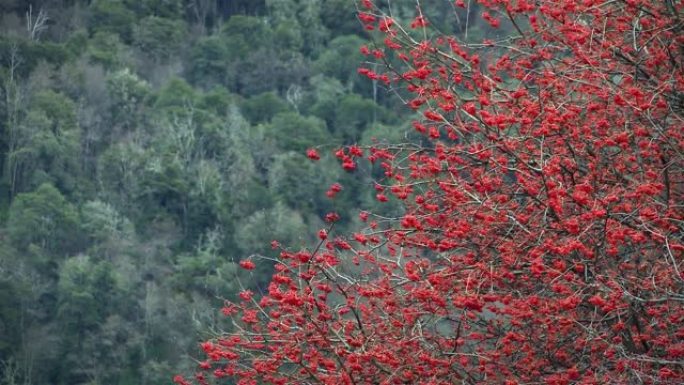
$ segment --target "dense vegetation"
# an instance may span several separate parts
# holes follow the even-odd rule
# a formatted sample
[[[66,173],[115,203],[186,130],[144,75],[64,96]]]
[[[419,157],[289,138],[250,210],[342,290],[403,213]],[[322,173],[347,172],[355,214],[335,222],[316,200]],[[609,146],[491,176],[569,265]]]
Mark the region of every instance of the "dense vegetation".
[[[372,205],[367,173],[347,174],[335,167],[317,168],[306,160],[305,149],[318,145],[325,163],[337,162],[328,150],[337,144],[369,140],[400,121],[392,104],[402,102],[357,75],[365,35],[350,1],[248,0],[84,0],[38,1],[0,0],[0,337],[0,384],[161,384],[192,363],[198,341],[220,325],[217,308],[245,286],[258,291],[270,274],[267,263],[248,276],[237,271],[236,262],[252,254],[271,255],[270,243],[273,238],[290,245],[305,244],[326,213]],[[332,182],[344,182],[345,188],[333,203],[324,194]]]
[[[367,225],[338,231],[333,214],[310,246],[283,244],[266,293],[244,289],[236,301],[226,303],[221,310],[233,324],[202,343],[204,355],[194,376],[175,376],[175,384],[375,385],[386,384],[453,385],[684,384],[684,92],[684,2],[644,0],[503,0],[451,1],[456,12],[446,12],[455,26],[475,1],[483,6],[477,14],[494,32],[512,26],[512,33],[473,40],[445,28],[445,24],[432,11],[437,2],[413,0],[358,0],[358,17],[377,44],[360,48],[367,58],[358,73],[397,89],[415,115],[401,119],[413,123],[412,143],[391,136],[370,145],[342,145],[335,153],[345,171],[379,166],[383,172],[374,173],[378,201],[398,200],[399,214],[379,216],[376,209],[357,215]],[[407,21],[395,12],[401,3],[414,7],[414,17]],[[239,263],[247,272],[264,262],[256,258]],[[318,154],[312,149],[306,153],[315,161]]]

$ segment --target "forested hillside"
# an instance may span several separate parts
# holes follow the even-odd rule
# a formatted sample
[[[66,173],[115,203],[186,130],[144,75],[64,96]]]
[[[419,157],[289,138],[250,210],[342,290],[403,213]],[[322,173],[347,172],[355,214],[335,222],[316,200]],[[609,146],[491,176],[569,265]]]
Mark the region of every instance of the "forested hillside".
[[[197,354],[197,342],[222,327],[217,308],[244,287],[259,291],[271,274],[267,262],[250,274],[235,268],[240,260],[253,255],[272,256],[271,239],[293,247],[309,243],[328,211],[344,213],[339,226],[354,226],[352,213],[361,209],[392,211],[392,205],[376,207],[369,169],[349,173],[329,164],[337,162],[330,150],[337,145],[391,138],[405,140],[397,106],[403,102],[379,83],[361,79],[356,70],[364,57],[359,51],[367,35],[356,19],[352,0],[47,0],[41,1],[1,0],[0,9],[0,384],[166,384],[173,373],[184,372]],[[321,163],[307,162],[306,149],[316,146],[322,155]],[[333,201],[324,194],[335,181],[345,186]],[[397,18],[413,9],[396,9]],[[443,25],[457,32],[464,25]],[[434,6],[435,21],[442,11]],[[478,32],[473,22],[469,33]]]

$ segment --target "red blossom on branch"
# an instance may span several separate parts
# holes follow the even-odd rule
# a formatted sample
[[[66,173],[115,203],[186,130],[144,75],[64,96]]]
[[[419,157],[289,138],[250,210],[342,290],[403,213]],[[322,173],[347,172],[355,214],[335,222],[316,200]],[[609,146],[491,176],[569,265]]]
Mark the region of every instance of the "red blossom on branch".
[[[244,269],[248,270],[252,270],[256,267],[254,263],[250,260],[243,260],[239,262],[239,265]]]
[[[318,160],[320,160],[320,156],[319,152],[315,149],[308,149],[306,153],[308,158],[315,161]]]

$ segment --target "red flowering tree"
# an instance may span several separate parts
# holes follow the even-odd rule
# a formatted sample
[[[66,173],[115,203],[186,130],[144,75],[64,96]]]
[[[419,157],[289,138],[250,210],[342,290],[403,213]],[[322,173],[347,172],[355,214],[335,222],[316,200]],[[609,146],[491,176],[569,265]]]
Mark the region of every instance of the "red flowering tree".
[[[320,243],[307,250],[282,251],[266,294],[258,298],[246,290],[238,303],[226,304],[223,312],[232,319],[233,329],[201,345],[207,356],[193,381],[202,384],[234,378],[240,384],[610,384],[672,384],[684,382],[684,167],[684,4],[673,0],[481,0],[482,18],[492,27],[515,31],[501,39],[468,43],[434,28],[418,0],[414,19],[402,25],[389,4],[360,1],[358,16],[378,45],[361,48],[370,60],[359,72],[394,89],[419,116],[412,125],[423,138],[413,144],[388,144],[367,148],[352,146],[336,151],[344,168],[352,172],[362,162],[380,170],[377,199],[399,199],[405,212],[400,218],[388,218],[360,213],[368,228],[346,237],[334,234],[332,227],[319,231]],[[455,9],[469,5],[456,0]]]

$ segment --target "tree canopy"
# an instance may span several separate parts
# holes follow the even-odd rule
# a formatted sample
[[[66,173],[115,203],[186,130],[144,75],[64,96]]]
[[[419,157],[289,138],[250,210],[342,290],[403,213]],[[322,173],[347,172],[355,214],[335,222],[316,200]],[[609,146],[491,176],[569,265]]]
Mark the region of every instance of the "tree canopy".
[[[359,230],[337,230],[336,222],[352,212],[331,213],[311,244],[277,244],[276,270],[265,292],[242,291],[236,301],[227,301],[222,310],[232,324],[202,344],[204,356],[194,380],[198,384],[236,382],[240,384],[533,384],[672,384],[684,382],[684,231],[684,195],[683,64],[682,3],[670,2],[482,1],[479,15],[470,15],[470,2],[456,1],[449,14],[455,24],[476,16],[479,36],[440,29],[444,15],[427,2],[390,2],[361,0],[357,16],[373,42],[359,48],[366,58],[357,73],[396,92],[415,115],[409,119],[418,140],[376,139],[363,147],[350,142],[333,153],[348,173],[372,172],[377,202],[397,202],[402,210],[393,216],[361,211]],[[349,142],[370,122],[361,96],[349,96],[340,101],[335,126]],[[264,262],[256,256],[240,264],[248,273]],[[330,186],[329,198],[348,187],[343,184]],[[317,161],[322,154],[312,148],[307,155]],[[179,375],[175,380],[180,385],[192,383]]]

